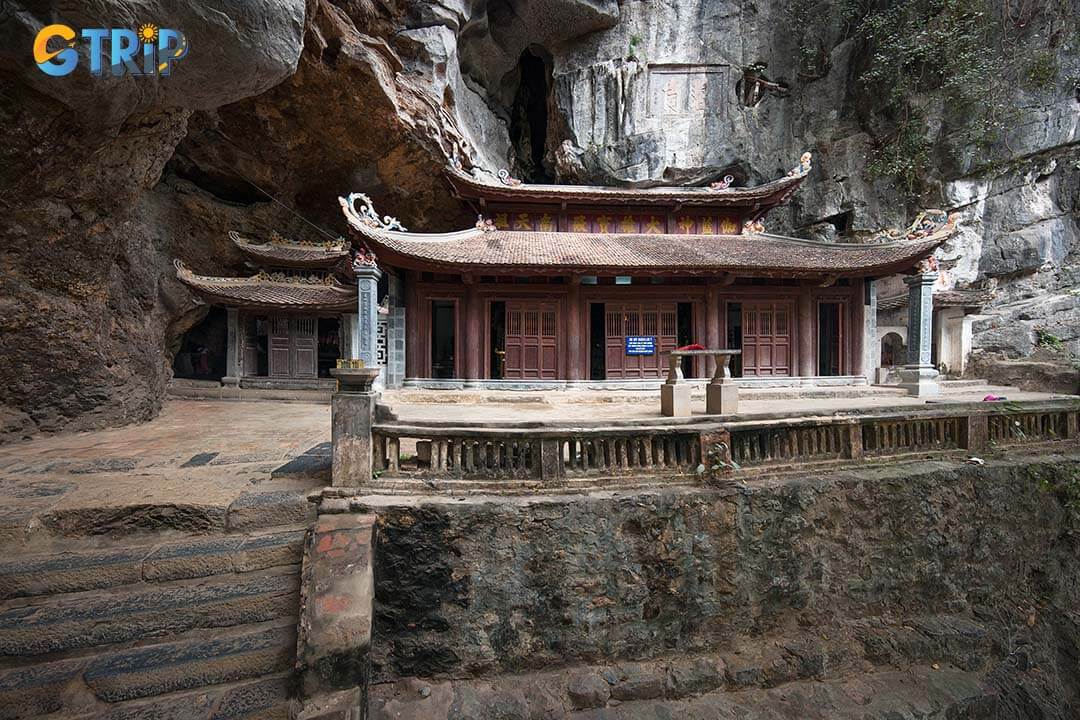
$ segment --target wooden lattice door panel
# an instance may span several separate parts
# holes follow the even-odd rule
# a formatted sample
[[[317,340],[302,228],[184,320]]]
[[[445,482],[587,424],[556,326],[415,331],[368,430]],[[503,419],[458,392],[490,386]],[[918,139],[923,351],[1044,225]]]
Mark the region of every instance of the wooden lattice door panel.
[[[268,371],[270,377],[290,377],[290,339],[289,318],[281,316],[270,316],[268,320]]]
[[[317,318],[292,318],[290,325],[293,357],[292,376],[298,378],[313,378],[317,376],[318,359],[317,326]]]
[[[792,307],[789,302],[743,302],[742,307],[742,364],[744,376],[789,376],[791,372],[791,329]]]
[[[556,303],[541,303],[526,301],[507,301],[505,316],[505,367],[504,378],[509,379],[558,379],[558,311]]]
[[[677,303],[610,303],[605,305],[605,346],[606,376],[610,379],[658,378],[666,375],[666,354],[677,347]],[[656,352],[652,355],[626,355],[626,338],[634,336],[655,337]]]

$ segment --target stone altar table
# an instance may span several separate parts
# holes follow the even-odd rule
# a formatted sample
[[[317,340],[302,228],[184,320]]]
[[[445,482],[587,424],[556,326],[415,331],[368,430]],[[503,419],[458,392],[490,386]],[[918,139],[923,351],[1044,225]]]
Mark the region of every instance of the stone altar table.
[[[737,412],[738,402],[738,388],[730,374],[730,358],[735,355],[741,355],[741,350],[717,349],[704,350],[676,350],[669,353],[669,370],[666,382],[661,387],[661,409],[662,415],[671,417],[690,416],[690,386],[683,382],[684,377],[681,368],[681,358],[693,356],[713,356],[718,359],[714,374],[706,388],[706,414],[731,414]]]

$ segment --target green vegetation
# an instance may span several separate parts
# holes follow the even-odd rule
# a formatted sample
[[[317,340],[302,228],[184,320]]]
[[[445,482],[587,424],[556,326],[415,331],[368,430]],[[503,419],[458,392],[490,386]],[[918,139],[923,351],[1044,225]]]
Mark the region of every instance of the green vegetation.
[[[1053,478],[1042,475],[1037,475],[1037,480],[1041,489],[1056,496],[1068,513],[1071,520],[1075,523],[1080,522],[1080,472],[1074,471],[1061,478]]]
[[[1058,352],[1064,351],[1064,342],[1058,337],[1049,332],[1045,328],[1037,327],[1035,329],[1037,347]]]
[[[1011,97],[1021,86],[1042,91],[1053,87],[1060,73],[1057,50],[1063,44],[1080,42],[1068,0],[1028,0],[1023,3],[996,3],[989,0],[917,0],[885,4],[870,0],[792,0],[787,9],[798,49],[800,77],[813,79],[828,71],[827,40],[830,47],[848,39],[856,39],[863,58],[855,64],[863,121],[875,137],[875,146],[867,162],[871,173],[897,181],[914,201],[923,190],[935,144],[941,137],[948,137],[950,144],[983,150],[1000,141],[1017,119],[1017,104]]]
[[[708,451],[704,463],[697,465],[696,473],[708,481],[715,482],[720,480],[731,472],[741,470],[741,466],[733,459],[729,459],[729,449],[727,443],[722,442],[712,445]]]

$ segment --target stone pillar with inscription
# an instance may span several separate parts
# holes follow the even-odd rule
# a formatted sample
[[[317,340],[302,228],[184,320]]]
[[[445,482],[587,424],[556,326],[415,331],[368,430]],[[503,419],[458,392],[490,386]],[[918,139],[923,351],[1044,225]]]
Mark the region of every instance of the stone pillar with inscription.
[[[240,346],[242,335],[239,320],[239,312],[237,308],[227,307],[226,371],[222,381],[222,385],[238,386],[242,375],[241,360],[242,355]]]
[[[938,278],[938,272],[923,272],[903,279],[909,289],[908,314],[908,352],[907,363],[900,372],[901,381],[900,386],[906,389],[909,393],[918,397],[928,397],[940,394],[937,371],[932,364],[931,354],[933,301],[933,288]]]
[[[374,265],[355,263],[354,268],[358,285],[358,316],[356,342],[357,346],[357,358],[363,361],[365,367],[372,368],[378,367],[377,352],[378,312],[378,281],[383,273]],[[376,385],[382,386],[381,376]]]

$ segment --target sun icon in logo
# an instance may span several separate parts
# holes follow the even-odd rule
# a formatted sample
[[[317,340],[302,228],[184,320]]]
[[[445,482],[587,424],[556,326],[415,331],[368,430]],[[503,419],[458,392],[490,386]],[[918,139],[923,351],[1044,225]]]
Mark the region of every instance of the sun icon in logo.
[[[159,31],[157,26],[153,24],[147,23],[141,25],[138,30],[138,37],[143,44],[157,42],[159,35]]]

